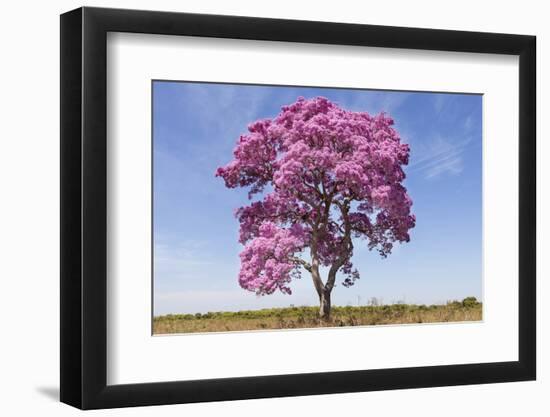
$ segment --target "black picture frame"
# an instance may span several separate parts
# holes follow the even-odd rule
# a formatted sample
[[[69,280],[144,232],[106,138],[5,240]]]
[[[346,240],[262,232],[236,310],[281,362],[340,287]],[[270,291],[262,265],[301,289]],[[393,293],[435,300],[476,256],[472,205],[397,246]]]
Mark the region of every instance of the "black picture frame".
[[[531,36],[349,24],[149,11],[92,8],[84,7],[61,15],[61,306],[60,397],[63,402],[82,409],[89,409],[322,394],[531,380],[536,379],[536,163],[536,38]],[[121,32],[312,43],[515,55],[519,57],[519,333],[519,361],[505,362],[263,376],[107,386],[107,252],[107,180],[106,41],[108,32]]]

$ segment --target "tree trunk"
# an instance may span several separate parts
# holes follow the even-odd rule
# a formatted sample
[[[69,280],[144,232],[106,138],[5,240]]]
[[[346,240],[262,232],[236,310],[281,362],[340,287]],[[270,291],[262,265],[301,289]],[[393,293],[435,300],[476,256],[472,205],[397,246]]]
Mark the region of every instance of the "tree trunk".
[[[321,294],[320,297],[320,309],[319,314],[321,319],[327,322],[330,318],[331,306],[331,291],[324,289]]]

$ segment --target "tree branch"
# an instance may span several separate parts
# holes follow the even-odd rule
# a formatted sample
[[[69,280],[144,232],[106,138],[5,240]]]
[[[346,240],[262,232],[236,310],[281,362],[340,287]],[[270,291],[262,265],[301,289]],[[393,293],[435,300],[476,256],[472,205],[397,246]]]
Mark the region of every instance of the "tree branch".
[[[312,237],[310,249],[311,257],[312,261],[310,270],[314,286],[319,297],[321,297],[324,291],[325,287],[322,281],[319,270],[319,261],[317,252],[318,238],[318,221],[312,231]]]
[[[344,232],[338,258],[331,266],[328,275],[327,281],[325,285],[325,289],[330,292],[334,286],[336,278],[336,274],[340,267],[344,265],[349,258],[350,254],[353,249],[353,245],[351,237],[351,231],[352,229],[348,214],[349,212],[349,200],[343,203],[336,202],[336,205],[340,208],[344,224]]]
[[[291,257],[291,260],[298,264],[299,264],[304,267],[307,271],[311,273],[312,271],[312,265],[300,258],[296,257]]]

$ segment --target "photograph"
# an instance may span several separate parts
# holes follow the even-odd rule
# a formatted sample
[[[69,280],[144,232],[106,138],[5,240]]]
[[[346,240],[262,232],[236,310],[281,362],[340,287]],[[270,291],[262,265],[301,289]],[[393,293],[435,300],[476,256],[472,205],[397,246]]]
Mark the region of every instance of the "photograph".
[[[482,94],[463,92],[408,91],[323,87],[239,84],[177,80],[152,80],[152,114],[153,306],[152,331],[154,335],[347,327],[358,326],[480,322],[483,318],[482,159]]]

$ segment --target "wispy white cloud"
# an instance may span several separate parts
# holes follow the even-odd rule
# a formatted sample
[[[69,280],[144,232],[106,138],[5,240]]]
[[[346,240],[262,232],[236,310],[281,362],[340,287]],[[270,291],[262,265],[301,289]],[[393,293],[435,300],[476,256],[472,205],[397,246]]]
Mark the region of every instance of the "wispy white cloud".
[[[429,179],[436,178],[445,174],[458,175],[464,170],[463,153],[472,143],[473,136],[467,136],[460,140],[451,140],[440,136],[436,136],[429,141],[429,145],[421,148],[415,151],[418,147],[412,149],[411,162],[407,170],[408,173],[420,172],[424,173],[425,178]]]
[[[160,266],[166,269],[184,269],[184,267],[203,265],[207,265],[212,262],[204,258],[203,254],[206,246],[206,242],[191,239],[187,239],[173,245],[169,245],[164,243],[155,243],[154,250],[154,256],[155,266]]]
[[[432,179],[447,175],[458,175],[462,173],[464,169],[464,154],[470,147],[481,145],[473,139],[477,137],[473,132],[474,122],[474,116],[471,114],[464,118],[462,122],[457,122],[457,129],[450,135],[435,134],[422,141],[415,140],[411,152],[411,161],[407,170],[408,173],[422,172],[426,179]],[[433,103],[436,114],[439,114],[444,111],[450,102],[448,97],[444,95],[435,95]]]
[[[380,107],[382,111],[390,113],[397,111],[406,101],[413,94],[407,93],[396,93],[392,94],[384,93],[380,102]]]
[[[196,282],[197,278],[205,275],[205,271],[215,269],[214,261],[214,257],[208,250],[205,243],[191,240],[185,240],[170,244],[160,243],[155,243],[154,250],[154,273],[155,287],[164,289],[167,285],[173,288],[183,288],[188,287]]]
[[[464,121],[464,126],[463,126],[466,131],[470,131],[473,126],[473,119],[472,115],[470,115],[466,117]]]
[[[463,162],[460,156],[453,155],[439,161],[433,166],[428,169],[425,177],[428,179],[432,178],[437,177],[445,173],[449,173],[453,175],[459,175],[463,170]]]
[[[227,285],[235,285],[239,262],[237,255],[220,254],[215,252],[220,249],[206,240],[187,239],[183,238],[174,239],[174,235],[170,240],[169,236],[157,234],[155,238],[154,253],[154,280],[155,292],[173,292],[211,288],[215,286],[227,288]]]
[[[442,94],[435,94],[434,97],[434,106],[435,112],[436,114],[440,114],[444,108],[448,101],[449,97],[448,95]]]
[[[254,88],[250,88],[245,94],[243,90],[244,86],[228,84],[214,89],[211,84],[205,83],[192,83],[184,85],[186,93],[181,96],[181,105],[193,107],[194,122],[202,126],[204,131],[214,134],[233,135],[245,132],[249,123],[255,120],[259,111],[270,97],[269,90]],[[231,137],[231,142],[237,139]],[[214,107],[218,112],[213,112]]]
[[[381,112],[385,112],[391,114],[397,111],[406,101],[413,94],[402,92],[394,92],[390,94],[382,91],[371,91],[367,94],[358,94],[353,96],[345,95],[346,103],[341,103],[348,109],[356,111],[366,111],[372,114],[377,114]]]

